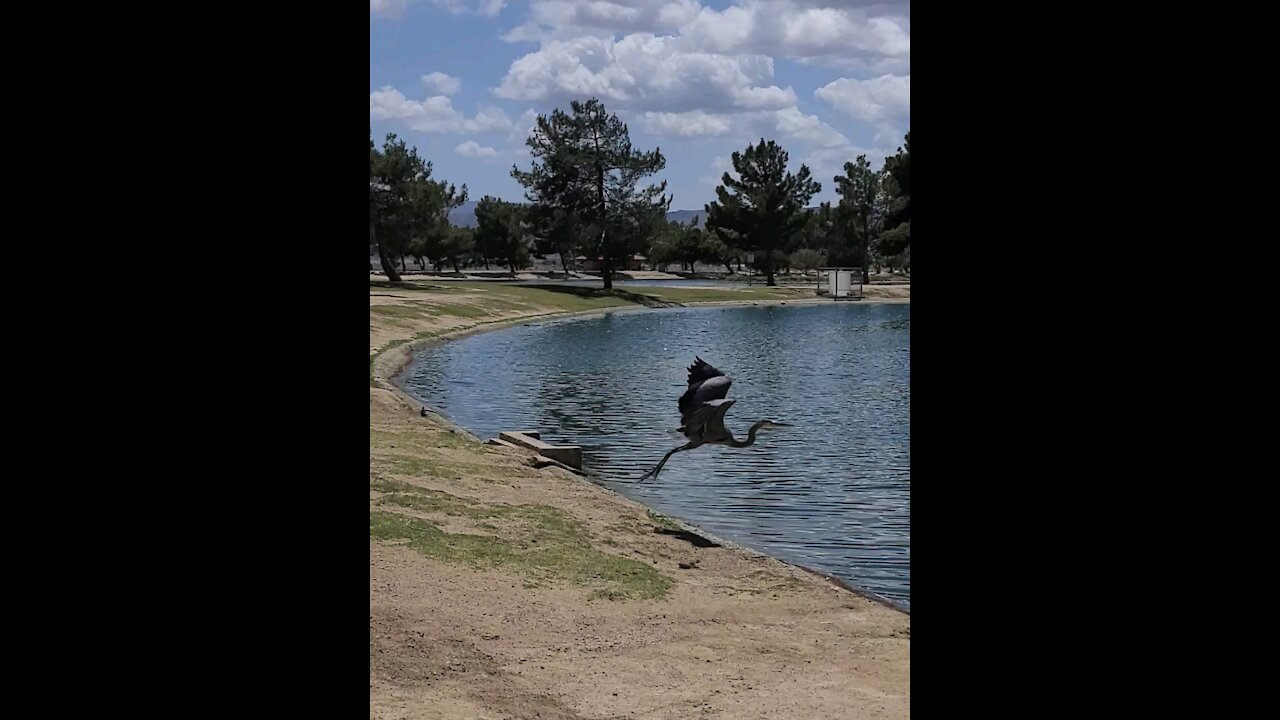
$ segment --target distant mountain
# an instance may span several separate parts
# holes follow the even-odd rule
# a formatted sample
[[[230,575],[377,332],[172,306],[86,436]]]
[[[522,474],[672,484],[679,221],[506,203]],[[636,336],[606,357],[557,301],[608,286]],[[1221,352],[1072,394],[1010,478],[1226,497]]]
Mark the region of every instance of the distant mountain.
[[[475,211],[478,201],[469,201],[453,209],[449,214],[449,222],[456,227],[475,227],[477,223],[475,216]],[[705,210],[678,210],[669,212],[666,216],[668,221],[688,222],[697,216],[699,228],[704,225]]]
[[[704,227],[705,223],[705,210],[679,210],[666,213],[666,217],[669,222],[674,222],[687,223],[697,217],[697,227]]]

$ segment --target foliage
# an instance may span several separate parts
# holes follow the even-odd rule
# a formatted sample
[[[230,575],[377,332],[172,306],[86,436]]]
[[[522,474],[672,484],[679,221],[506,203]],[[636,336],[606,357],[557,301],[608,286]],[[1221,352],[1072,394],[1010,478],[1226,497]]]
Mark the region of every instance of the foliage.
[[[903,146],[896,155],[885,159],[887,205],[883,221],[884,230],[880,236],[879,251],[884,255],[899,255],[910,250],[910,133],[905,134]]]
[[[552,235],[556,228],[576,240],[586,254],[604,257],[604,288],[612,288],[612,264],[648,245],[648,231],[656,228],[654,216],[666,213],[671,199],[663,195],[667,183],[637,189],[639,181],[664,169],[666,162],[659,149],[644,153],[632,147],[627,126],[615,115],[608,112],[600,101],[594,98],[585,102],[573,101],[569,114],[557,108],[548,116],[540,116],[527,142],[534,163],[528,172],[513,166],[511,175],[526,188],[526,198],[534,204],[534,225],[546,229],[538,234]],[[557,225],[555,210],[562,212]]]
[[[817,250],[807,248],[803,248],[791,254],[790,258],[792,266],[806,272],[811,271],[823,266],[826,260],[826,256],[821,252]]]
[[[477,223],[474,233],[474,243],[486,257],[500,259],[515,274],[519,268],[527,266],[529,259],[529,237],[525,223],[526,208],[485,195],[477,204],[475,212]]]
[[[448,211],[467,200],[467,189],[465,185],[460,189],[445,182],[432,179],[432,164],[422,159],[415,148],[408,146],[394,134],[388,134],[380,152],[370,138],[370,243],[377,246],[382,267],[390,280],[399,282],[400,276],[395,270],[392,256],[418,253],[428,256],[448,231]]]
[[[707,205],[707,228],[728,246],[740,251],[754,253],[754,263],[766,273],[767,285],[775,285],[774,270],[796,243],[808,219],[806,208],[809,200],[822,189],[819,183],[811,179],[809,169],[803,164],[795,175],[786,171],[788,153],[774,142],[762,139],[758,145],[747,147],[745,151],[732,153],[732,162],[737,178],[729,173],[724,174],[721,185],[716,188],[718,200]]]
[[[837,225],[841,228],[846,247],[856,248],[855,264],[862,268],[862,283],[869,283],[869,267],[872,261],[872,239],[878,233],[883,209],[878,201],[881,197],[881,174],[873,170],[865,155],[861,155],[853,162],[845,162],[843,175],[834,176],[835,190],[841,197],[836,213]]]

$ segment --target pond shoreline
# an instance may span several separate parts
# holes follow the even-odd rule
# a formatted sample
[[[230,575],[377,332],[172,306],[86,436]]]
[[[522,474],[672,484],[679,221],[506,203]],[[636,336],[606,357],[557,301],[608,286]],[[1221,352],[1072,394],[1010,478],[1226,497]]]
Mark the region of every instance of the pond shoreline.
[[[532,453],[489,446],[436,411],[420,417],[421,403],[395,383],[415,352],[429,345],[515,325],[651,308],[623,304],[570,312],[589,303],[562,294],[371,286],[371,311],[370,424],[370,717],[655,717],[848,717],[905,718],[910,716],[910,614],[885,601],[854,590],[841,581],[736,545],[648,510],[644,504],[558,468],[531,468]],[[687,302],[685,306],[776,305],[779,301]],[[785,297],[788,305],[820,304],[830,299]],[[525,558],[545,558],[532,568],[519,564]],[[696,542],[681,529],[713,542]]]
[[[626,306],[597,310],[551,313],[484,322],[431,337],[418,339],[391,349],[380,367],[375,364],[375,380],[380,381],[383,388],[391,391],[405,403],[423,406],[435,419],[456,435],[481,443],[486,441],[455,422],[431,403],[410,394],[402,384],[403,374],[412,362],[415,353],[425,348],[474,335],[507,329],[519,325],[535,325],[568,318],[583,319],[621,312],[660,312],[678,308],[777,306],[818,306],[838,302],[830,298],[818,297],[810,299],[745,301],[741,300],[693,302],[666,306]],[[764,557],[794,567],[853,594],[908,616],[910,611],[889,599],[860,588],[830,573],[776,557],[718,536],[694,524],[678,518],[669,518],[686,531],[725,547],[749,554]],[[581,481],[590,483],[629,502],[640,504],[651,512],[657,512],[641,501],[627,497],[604,484],[580,476]],[[873,304],[909,304],[909,298],[873,298],[855,302]]]

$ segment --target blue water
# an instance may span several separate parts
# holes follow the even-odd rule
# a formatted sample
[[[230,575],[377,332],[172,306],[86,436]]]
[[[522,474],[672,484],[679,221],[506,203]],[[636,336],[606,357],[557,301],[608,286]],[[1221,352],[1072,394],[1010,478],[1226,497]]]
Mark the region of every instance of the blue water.
[[[677,516],[732,541],[830,574],[910,610],[910,305],[834,303],[807,307],[696,308],[621,312],[517,327],[468,337],[422,350],[400,379],[406,390],[480,437],[496,437],[501,430],[538,429],[547,442],[582,445],[585,465],[606,485],[665,514]],[[743,449],[708,446],[674,455],[655,482],[633,483],[669,449],[681,444],[677,399],[686,387],[686,368],[697,354],[735,380],[728,397],[736,399],[725,424],[740,437],[761,417],[795,424],[761,433],[755,446]]]

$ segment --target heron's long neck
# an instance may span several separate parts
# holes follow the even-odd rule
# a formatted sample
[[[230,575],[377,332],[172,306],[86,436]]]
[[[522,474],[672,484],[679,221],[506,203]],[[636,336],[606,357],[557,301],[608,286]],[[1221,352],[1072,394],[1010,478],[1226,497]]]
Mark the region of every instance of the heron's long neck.
[[[755,443],[757,434],[760,428],[768,422],[767,420],[760,420],[751,426],[748,431],[748,438],[744,441],[731,437],[727,444],[736,448],[748,447]]]

